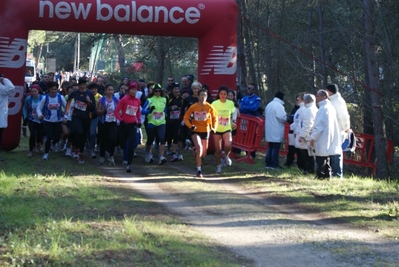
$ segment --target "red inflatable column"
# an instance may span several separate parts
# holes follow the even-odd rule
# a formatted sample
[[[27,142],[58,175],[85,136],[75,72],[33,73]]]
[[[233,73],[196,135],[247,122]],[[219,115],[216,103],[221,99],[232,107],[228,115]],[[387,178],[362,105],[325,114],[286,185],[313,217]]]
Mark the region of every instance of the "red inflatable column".
[[[3,150],[11,150],[15,148],[19,145],[21,129],[21,121],[23,100],[26,54],[28,31],[24,29],[23,17],[19,16],[14,12],[9,12],[15,9],[15,2],[11,1],[3,0],[0,6],[0,72],[13,83],[16,90],[9,95],[8,126],[3,132],[3,138],[1,146]]]

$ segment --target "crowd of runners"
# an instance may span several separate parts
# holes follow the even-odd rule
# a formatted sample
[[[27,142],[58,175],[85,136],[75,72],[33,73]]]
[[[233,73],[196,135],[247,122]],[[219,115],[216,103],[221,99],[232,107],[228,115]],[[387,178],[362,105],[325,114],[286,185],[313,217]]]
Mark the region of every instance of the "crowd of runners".
[[[137,155],[135,150],[140,143],[144,145],[144,159],[146,163],[152,163],[156,157],[160,166],[168,162],[184,161],[183,150],[192,150],[195,158],[196,177],[202,177],[202,160],[207,154],[209,142],[214,142],[216,173],[222,173],[222,166],[228,166],[232,164],[229,154],[232,146],[232,136],[236,127],[236,120],[239,114],[235,91],[223,85],[218,90],[216,99],[212,99],[207,86],[195,81],[192,75],[184,76],[178,84],[171,75],[166,87],[154,82],[146,82],[142,79],[136,81],[125,77],[118,86],[107,84],[105,75],[97,77],[90,83],[86,76],[58,84],[50,74],[44,74],[41,80],[30,85],[28,89],[23,108],[24,125],[28,126],[30,132],[28,158],[41,151],[43,160],[51,160],[51,154],[62,150],[66,156],[76,159],[78,164],[85,164],[85,155],[98,160],[98,164],[123,165],[127,173],[134,171],[133,158]],[[114,153],[123,153],[122,162],[115,162]],[[143,130],[146,134],[146,143],[143,143]]]

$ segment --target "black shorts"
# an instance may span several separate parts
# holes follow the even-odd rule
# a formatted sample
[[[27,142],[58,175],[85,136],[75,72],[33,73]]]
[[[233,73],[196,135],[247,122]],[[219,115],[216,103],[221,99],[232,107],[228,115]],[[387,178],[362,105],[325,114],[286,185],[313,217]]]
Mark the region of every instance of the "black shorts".
[[[231,130],[228,130],[224,132],[215,132],[214,135],[221,135],[221,136],[225,134],[226,133],[231,132]]]
[[[209,132],[191,132],[191,135],[195,135],[195,134],[199,136],[200,138],[200,139],[204,140],[208,140],[209,138]]]

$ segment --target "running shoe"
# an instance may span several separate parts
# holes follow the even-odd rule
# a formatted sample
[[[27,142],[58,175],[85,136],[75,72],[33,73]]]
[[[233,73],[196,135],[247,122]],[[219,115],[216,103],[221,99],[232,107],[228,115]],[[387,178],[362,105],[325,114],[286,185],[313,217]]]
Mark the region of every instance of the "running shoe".
[[[131,167],[132,166],[128,165],[126,167],[126,172],[131,173],[132,171]]]
[[[104,157],[100,157],[99,160],[99,164],[102,165],[104,164],[105,160],[105,158]]]
[[[219,174],[222,172],[222,168],[220,164],[218,167],[217,165],[216,173]]]
[[[71,148],[67,148],[66,151],[65,156],[69,156],[72,157]]]
[[[162,165],[166,163],[167,161],[167,159],[163,156],[161,156],[159,160],[159,165]]]
[[[178,158],[179,161],[183,161],[183,155],[179,155]]]
[[[108,159],[110,167],[111,166],[115,166],[115,163],[113,155],[112,157],[111,155]]]
[[[196,177],[198,178],[202,178],[203,176],[202,175],[202,171],[201,170],[197,170]]]
[[[90,156],[93,160],[94,159],[97,157],[94,151],[93,150],[90,154]]]
[[[148,163],[153,162],[153,158],[151,153],[147,153],[147,151],[145,157],[145,162]]]
[[[76,151],[74,152],[72,157],[74,158],[72,159],[78,159],[79,157],[79,151]]]
[[[231,166],[232,164],[232,160],[228,157],[230,156],[226,156],[224,157],[225,163],[227,166]]]
[[[178,158],[175,153],[173,153],[171,159],[170,160],[171,162],[175,162],[178,161]]]
[[[84,164],[84,162],[83,155],[81,154],[79,154],[78,164]]]
[[[127,165],[128,161],[127,163],[127,160],[123,160],[122,164],[125,165]]]
[[[30,151],[27,155],[27,157],[32,157],[33,155],[33,151]]]
[[[57,153],[59,149],[59,143],[57,143],[52,146],[52,151],[55,153]]]
[[[48,153],[45,153],[43,156],[42,160],[48,160]]]

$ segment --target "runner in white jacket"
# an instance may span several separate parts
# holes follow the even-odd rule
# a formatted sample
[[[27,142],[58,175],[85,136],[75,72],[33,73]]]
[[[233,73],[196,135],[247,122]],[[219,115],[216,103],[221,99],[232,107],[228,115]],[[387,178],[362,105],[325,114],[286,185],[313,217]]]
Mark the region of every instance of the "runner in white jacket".
[[[3,76],[3,74],[0,74],[0,148],[1,150],[2,139],[3,129],[7,128],[8,124],[8,99],[9,95],[15,88],[11,81]],[[5,160],[2,158],[0,158],[0,160]]]

